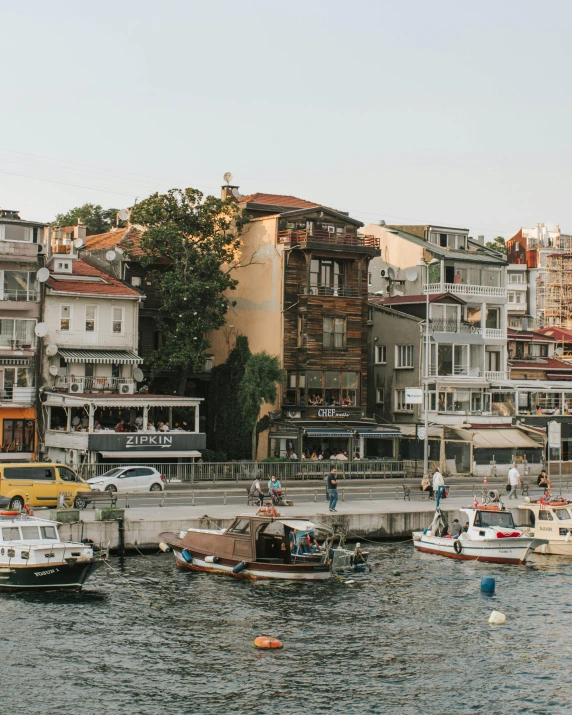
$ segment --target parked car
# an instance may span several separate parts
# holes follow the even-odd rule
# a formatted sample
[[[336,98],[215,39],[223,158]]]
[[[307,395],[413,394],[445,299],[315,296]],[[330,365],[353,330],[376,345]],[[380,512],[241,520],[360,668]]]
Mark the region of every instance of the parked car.
[[[55,463],[12,463],[0,465],[0,496],[9,499],[9,510],[23,511],[25,503],[31,507],[49,506],[53,507],[57,506],[61,496],[70,507],[74,503],[78,492],[86,490],[85,482],[69,467]]]
[[[143,466],[126,466],[112,469],[97,477],[86,480],[92,490],[97,491],[123,492],[152,491],[161,491],[165,489],[164,484],[163,477],[155,468]]]

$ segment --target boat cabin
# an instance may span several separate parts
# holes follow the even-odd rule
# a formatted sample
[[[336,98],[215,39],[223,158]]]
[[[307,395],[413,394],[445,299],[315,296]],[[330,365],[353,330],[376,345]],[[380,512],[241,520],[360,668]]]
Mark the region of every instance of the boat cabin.
[[[572,504],[565,499],[561,503],[555,504],[543,504],[539,502],[530,502],[519,505],[518,508],[522,510],[530,513],[535,531],[535,536],[539,536],[547,539],[560,541],[570,537],[572,533]]]
[[[467,520],[469,524],[469,530],[472,531],[471,537],[486,536],[485,528],[516,529],[511,511],[496,509],[463,508],[459,510],[467,516]]]

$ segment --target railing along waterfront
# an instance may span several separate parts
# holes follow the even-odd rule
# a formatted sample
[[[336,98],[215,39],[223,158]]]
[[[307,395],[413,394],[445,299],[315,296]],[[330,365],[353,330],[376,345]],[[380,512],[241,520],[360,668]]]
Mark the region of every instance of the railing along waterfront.
[[[339,233],[332,233],[321,230],[316,230],[310,231],[303,229],[299,230],[291,229],[287,229],[278,231],[278,243],[303,244],[311,242],[380,249],[380,243],[378,238],[372,235],[359,236],[355,234]]]
[[[194,463],[190,462],[170,463],[138,460],[135,465],[155,468],[161,473],[166,481],[177,481],[193,483],[200,482],[244,482],[247,486],[256,478],[268,481],[273,474],[281,481],[286,480],[298,481],[324,479],[332,467],[336,468],[338,479],[380,479],[404,476],[404,466],[402,460],[359,460],[351,462],[339,460],[326,460],[294,462],[248,462]],[[82,464],[74,467],[84,479],[100,476],[113,468],[130,466],[129,462],[115,463]]]

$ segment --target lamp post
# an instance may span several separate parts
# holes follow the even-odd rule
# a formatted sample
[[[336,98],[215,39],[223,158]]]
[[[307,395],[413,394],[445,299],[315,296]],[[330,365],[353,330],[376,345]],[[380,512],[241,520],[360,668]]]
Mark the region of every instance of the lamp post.
[[[434,258],[429,261],[421,260],[417,263],[418,266],[425,267],[426,271],[426,306],[425,329],[424,362],[423,394],[424,416],[424,475],[429,475],[429,451],[428,428],[429,424],[428,417],[428,390],[429,368],[429,348],[430,344],[429,335],[429,267],[439,263],[438,258]]]

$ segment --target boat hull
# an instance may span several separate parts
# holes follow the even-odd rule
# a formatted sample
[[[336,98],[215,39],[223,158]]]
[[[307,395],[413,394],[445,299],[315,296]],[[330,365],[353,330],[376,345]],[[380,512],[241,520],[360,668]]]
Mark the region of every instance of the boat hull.
[[[80,591],[87,580],[96,569],[103,563],[97,560],[82,560],[73,564],[61,563],[39,566],[20,566],[0,567],[0,591],[31,590],[35,591],[42,590],[63,590]]]
[[[222,559],[215,563],[210,563],[199,557],[193,555],[192,562],[186,561],[180,550],[175,548],[174,553],[178,568],[229,576],[240,579],[257,580],[261,579],[313,582],[328,581],[332,576],[330,567],[325,564],[271,564],[256,562],[247,562],[246,567],[238,573],[233,573],[233,569],[241,562]]]
[[[567,542],[563,540],[561,541],[551,541],[547,544],[543,544],[535,549],[535,553],[550,555],[557,555],[561,556],[572,557],[572,541]]]
[[[450,539],[423,535],[413,542],[416,549],[422,552],[435,554],[458,560],[467,560],[505,564],[523,564],[532,550],[541,544],[542,540],[523,538],[512,538],[476,541]],[[455,551],[455,543],[460,544],[461,548],[460,552]]]

